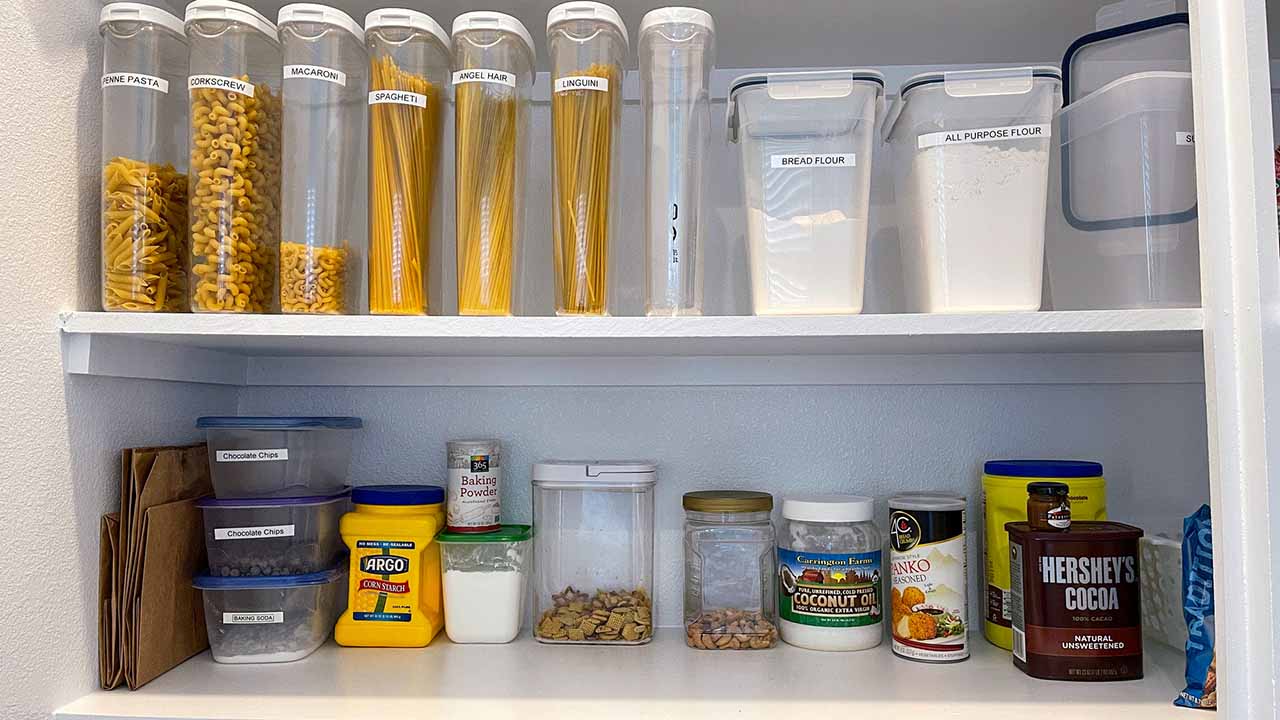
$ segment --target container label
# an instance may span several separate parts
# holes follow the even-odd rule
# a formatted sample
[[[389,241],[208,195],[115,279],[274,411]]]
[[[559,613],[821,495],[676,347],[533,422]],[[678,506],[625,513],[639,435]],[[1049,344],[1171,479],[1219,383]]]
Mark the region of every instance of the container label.
[[[516,77],[514,73],[499,70],[487,69],[454,70],[452,77],[452,85],[474,82],[493,83],[515,88],[516,84]]]
[[[881,551],[858,553],[815,553],[779,548],[779,616],[788,621],[811,626],[840,628],[876,625],[881,622]]]
[[[368,105],[385,104],[395,104],[408,105],[423,108],[427,108],[427,96],[424,94],[406,91],[392,90],[378,90],[369,92],[368,99]]]
[[[357,541],[353,554],[354,590],[353,620],[371,622],[410,622],[414,608],[418,606],[418,561],[420,554],[414,541],[365,539]]]
[[[166,95],[169,91],[169,81],[156,76],[136,73],[108,73],[101,76],[101,85],[103,89],[123,86],[144,88],[157,91]]]
[[[968,657],[967,636],[967,565],[964,510],[935,511],[893,510],[890,519],[891,606],[893,651],[900,656],[928,661],[953,661]]]
[[[226,540],[260,539],[270,538],[293,537],[295,533],[295,524],[285,525],[226,528],[214,528],[214,539],[219,541]]]
[[[342,71],[321,66],[301,64],[283,65],[283,79],[314,79],[332,83],[345,87],[347,83],[347,74]]]
[[[224,612],[222,616],[222,625],[247,625],[270,624],[280,624],[284,622],[284,611],[274,612]]]
[[[284,461],[288,460],[288,448],[283,448],[267,449],[225,450],[214,451],[215,462],[265,462]]]
[[[1178,146],[1189,147],[1193,147],[1195,143],[1195,134],[1191,131],[1180,131],[1175,134],[1175,144]]]
[[[927,133],[918,136],[918,149],[923,149],[943,145],[1031,139],[1049,139],[1051,126],[1047,124],[1020,125]]]
[[[852,153],[838,153],[834,154],[777,154],[771,155],[771,168],[776,169],[811,168],[849,168],[856,167],[856,155]]]
[[[594,76],[567,76],[558,78],[554,81],[554,92],[558,94],[571,91],[583,90],[608,92],[609,88],[609,78]]]
[[[450,458],[448,474],[447,524],[450,529],[473,530],[483,528],[494,528],[500,524],[500,500],[501,468],[497,463],[498,457],[487,455],[463,456],[461,463],[455,462],[455,458]]]
[[[213,75],[193,75],[188,78],[188,90],[204,88],[223,90],[253,97],[255,88],[252,83],[232,77]]]

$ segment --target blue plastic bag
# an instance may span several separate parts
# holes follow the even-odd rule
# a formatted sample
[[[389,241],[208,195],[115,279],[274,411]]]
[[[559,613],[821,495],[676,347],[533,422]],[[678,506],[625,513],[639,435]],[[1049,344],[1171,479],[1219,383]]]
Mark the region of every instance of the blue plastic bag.
[[[1184,535],[1182,545],[1182,569],[1184,616],[1188,629],[1188,638],[1186,646],[1186,687],[1175,700],[1175,706],[1204,709],[1216,709],[1216,669],[1212,541],[1210,507],[1204,504],[1200,509],[1184,520]]]

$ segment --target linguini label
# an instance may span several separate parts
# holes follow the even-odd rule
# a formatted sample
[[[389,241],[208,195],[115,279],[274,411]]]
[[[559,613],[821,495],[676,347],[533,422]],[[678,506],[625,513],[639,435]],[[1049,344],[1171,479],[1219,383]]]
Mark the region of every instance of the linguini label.
[[[771,168],[776,169],[817,168],[847,168],[856,167],[856,155],[852,153],[839,153],[835,154],[776,154],[770,156]]]
[[[134,73],[107,73],[102,76],[101,85],[103,89],[123,86],[144,88],[157,91],[164,94],[169,93],[169,81],[156,76]]]
[[[427,108],[427,95],[413,92],[392,90],[379,90],[369,92],[368,105],[385,104],[395,104],[408,105],[423,108]]]
[[[516,77],[514,73],[499,70],[487,69],[471,69],[469,70],[461,70],[453,72],[452,81],[453,85],[475,82],[493,83],[512,87],[516,87]]]
[[[918,136],[918,150],[942,145],[965,144],[985,142],[1032,139],[1047,139],[1050,135],[1050,124],[1033,124],[1029,125],[1021,125],[928,133]]]
[[[295,79],[299,78],[320,80],[346,87],[347,81],[347,74],[342,71],[321,66],[298,64],[293,65],[284,65],[283,70],[283,79]]]
[[[558,94],[571,91],[586,90],[607,92],[609,88],[609,82],[608,78],[593,76],[568,76],[555,79],[554,92]]]
[[[207,88],[225,90],[253,97],[255,86],[251,83],[231,77],[212,75],[191,75],[188,80],[188,89]]]

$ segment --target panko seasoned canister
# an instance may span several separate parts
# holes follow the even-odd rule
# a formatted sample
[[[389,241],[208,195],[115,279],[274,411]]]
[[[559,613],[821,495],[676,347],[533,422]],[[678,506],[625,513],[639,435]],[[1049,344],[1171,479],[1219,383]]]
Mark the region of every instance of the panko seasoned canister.
[[[892,649],[897,656],[922,662],[959,662],[969,657],[968,634],[966,525],[966,499],[962,496],[938,493],[908,493],[889,498],[890,521],[889,530],[891,589]]]

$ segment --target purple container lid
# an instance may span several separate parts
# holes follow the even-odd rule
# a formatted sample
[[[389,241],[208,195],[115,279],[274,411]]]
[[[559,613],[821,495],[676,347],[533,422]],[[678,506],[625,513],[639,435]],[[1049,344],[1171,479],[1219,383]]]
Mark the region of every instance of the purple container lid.
[[[282,507],[316,505],[324,504],[349,497],[352,490],[348,487],[336,493],[323,495],[271,498],[225,498],[205,497],[196,501],[196,508],[241,508]]]

